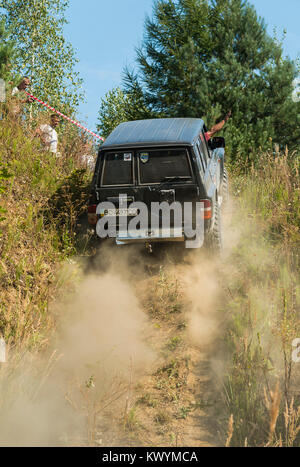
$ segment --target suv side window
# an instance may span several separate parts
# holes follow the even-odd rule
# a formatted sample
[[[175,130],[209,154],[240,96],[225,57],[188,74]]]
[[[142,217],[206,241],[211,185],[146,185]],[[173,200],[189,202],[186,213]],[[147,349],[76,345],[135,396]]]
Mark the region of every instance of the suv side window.
[[[207,143],[205,134],[203,130],[202,129],[201,136],[201,144],[204,155],[207,161],[209,157],[210,159],[210,154],[208,150],[208,145]]]
[[[203,138],[202,134],[201,134],[197,141],[197,146],[198,150],[201,155],[201,159],[205,170],[207,166],[208,156],[207,151],[205,151],[205,147],[203,142],[202,139]]]
[[[201,173],[204,174],[205,172],[205,167],[204,162],[202,157],[197,143],[196,144],[194,147],[198,167]]]

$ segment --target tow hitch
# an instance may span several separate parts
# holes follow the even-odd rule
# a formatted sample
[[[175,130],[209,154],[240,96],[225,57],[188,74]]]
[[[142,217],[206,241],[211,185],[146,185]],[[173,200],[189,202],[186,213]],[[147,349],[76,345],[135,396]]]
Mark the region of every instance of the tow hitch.
[[[153,251],[152,246],[150,242],[146,242],[145,245],[147,252],[151,254],[152,252],[153,254]]]

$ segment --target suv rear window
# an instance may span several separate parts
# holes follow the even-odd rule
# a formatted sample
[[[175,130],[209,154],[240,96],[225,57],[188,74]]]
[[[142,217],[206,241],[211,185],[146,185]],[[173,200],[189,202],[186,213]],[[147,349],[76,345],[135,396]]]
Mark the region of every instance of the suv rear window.
[[[102,173],[101,186],[121,185],[133,185],[133,152],[115,152],[113,153],[108,153],[105,155]]]
[[[167,177],[191,177],[191,172],[189,160],[187,152],[185,149],[179,149],[165,150],[160,150],[142,151],[138,152],[139,183],[144,184],[159,183]]]

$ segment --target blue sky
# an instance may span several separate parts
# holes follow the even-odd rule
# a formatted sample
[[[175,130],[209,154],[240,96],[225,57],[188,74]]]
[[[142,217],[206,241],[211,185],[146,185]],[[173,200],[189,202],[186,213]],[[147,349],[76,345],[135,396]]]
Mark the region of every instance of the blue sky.
[[[145,15],[152,12],[153,0],[84,0],[70,0],[70,6],[67,12],[67,18],[69,23],[66,27],[66,36],[75,49],[79,63],[77,68],[84,81],[83,85],[86,96],[86,102],[80,106],[79,119],[88,124],[91,129],[95,129],[101,97],[112,88],[121,84],[122,76],[122,71],[125,65],[134,65],[135,54],[134,49],[142,42]],[[276,27],[277,35],[281,38],[283,30],[287,31],[284,50],[286,54],[295,59],[300,51],[300,34],[299,29],[300,7],[300,0],[251,0],[259,15],[265,19],[270,35]]]

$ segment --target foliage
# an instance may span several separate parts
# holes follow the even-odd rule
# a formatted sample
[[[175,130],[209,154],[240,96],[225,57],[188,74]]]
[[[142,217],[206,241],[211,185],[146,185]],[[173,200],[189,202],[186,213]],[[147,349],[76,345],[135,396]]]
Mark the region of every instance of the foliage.
[[[86,180],[86,171],[83,169],[78,169],[73,171],[60,185],[48,201],[43,213],[45,225],[50,223],[55,224],[62,237],[67,233],[70,238],[73,242],[75,241],[77,222],[80,217],[85,214],[86,204],[90,191],[90,186]]]
[[[106,94],[104,99],[101,99],[101,103],[99,113],[99,124],[96,129],[105,137],[107,137],[113,129],[121,123],[127,121],[129,116],[128,111],[129,104],[127,96],[124,93],[120,88],[114,88]]]
[[[53,318],[48,311],[48,304],[57,293],[58,281],[54,272],[62,262],[73,255],[76,247],[80,251],[76,235],[78,218],[84,208],[90,175],[77,167],[76,158],[65,158],[64,147],[61,148],[62,155],[58,160],[53,153],[43,151],[38,142],[32,138],[32,130],[23,128],[7,114],[1,122],[0,129],[0,145],[1,163],[0,168],[1,204],[6,211],[5,218],[1,223],[0,262],[0,330],[7,343],[19,347],[40,349],[46,342],[55,325]],[[9,184],[5,181],[10,174]]]
[[[300,298],[298,281],[300,236],[299,183],[299,159],[296,155],[277,151],[275,156],[271,153],[261,153],[257,163],[249,171],[241,161],[231,170],[232,192],[236,194],[234,215],[231,223],[239,225],[240,239],[230,258],[230,267],[235,263],[237,270],[235,274],[224,276],[229,292],[225,307],[228,318],[225,338],[230,361],[227,365],[228,370],[224,380],[224,391],[229,415],[233,416],[234,426],[231,444],[235,446],[281,445],[288,446],[298,446],[300,441],[299,414],[299,400],[296,389],[299,383],[299,373],[296,365],[292,360],[292,341],[299,336],[300,328],[299,312],[300,308]],[[245,217],[241,227],[241,216]]]
[[[12,62],[14,58],[15,52],[14,45],[13,41],[9,40],[9,31],[5,28],[5,23],[2,19],[0,22],[0,78],[7,80],[10,76],[10,67]]]
[[[231,108],[233,116],[225,131],[228,137],[227,153],[235,158],[240,154],[256,158],[258,148],[269,149],[275,141],[283,147],[287,144],[293,149],[299,139],[299,103],[292,101],[293,81],[297,72],[295,63],[283,55],[282,44],[268,35],[264,21],[257,17],[254,7],[244,0],[159,0],[154,3],[153,18],[146,18],[144,41],[141,47],[137,49],[137,74],[126,69],[123,83],[125,95],[132,93],[137,88],[142,94],[143,103],[149,113],[158,117],[203,117],[209,126],[219,117]],[[102,107],[102,119],[109,121],[111,103],[108,99],[106,106]],[[138,113],[134,111],[134,116],[138,118]]]
[[[70,111],[75,109],[82,98],[80,89],[82,81],[74,68],[77,62],[71,44],[67,43],[63,35],[63,28],[66,23],[65,12],[69,1],[61,0],[1,0],[0,5],[5,10],[2,15],[11,31],[10,37],[16,42],[18,54],[14,63],[14,70],[22,75],[27,75],[31,78],[35,93],[42,99],[50,102],[54,107],[58,106],[64,111]]]
[[[103,99],[102,98],[99,113],[99,123],[97,127],[98,131],[105,137],[109,135],[113,129],[121,123],[127,121],[146,118],[151,118],[152,115],[145,105],[140,88],[136,87],[127,93],[119,88],[115,88],[108,92]]]

